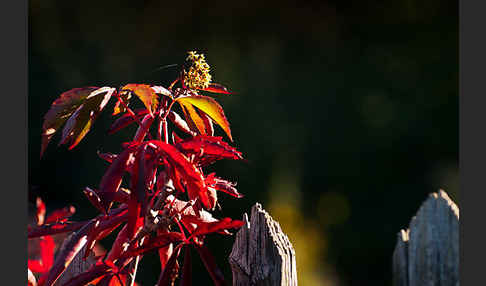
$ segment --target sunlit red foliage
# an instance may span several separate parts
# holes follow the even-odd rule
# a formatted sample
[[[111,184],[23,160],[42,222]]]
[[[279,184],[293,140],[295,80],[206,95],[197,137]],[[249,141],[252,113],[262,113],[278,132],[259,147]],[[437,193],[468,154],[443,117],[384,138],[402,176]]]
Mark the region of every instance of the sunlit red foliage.
[[[92,251],[96,243],[114,231],[119,231],[112,247],[104,254],[86,271],[72,278],[66,285],[132,285],[139,260],[149,251],[156,251],[160,256],[161,270],[157,285],[172,285],[182,271],[180,285],[191,285],[191,247],[198,253],[216,285],[224,285],[224,279],[211,253],[204,243],[205,236],[213,233],[230,234],[229,229],[237,229],[244,223],[230,218],[216,218],[210,213],[218,204],[218,192],[223,192],[234,198],[242,198],[233,183],[218,177],[214,173],[205,174],[203,168],[221,159],[242,160],[242,154],[219,137],[214,136],[214,123],[220,126],[232,142],[230,126],[221,106],[211,97],[201,94],[201,91],[227,95],[233,94],[221,84],[209,83],[211,76],[200,77],[197,69],[200,65],[193,61],[190,72],[181,69],[180,76],[168,87],[129,83],[119,88],[109,87],[87,87],[73,89],[64,93],[54,102],[44,118],[41,157],[55,133],[63,126],[61,144],[68,144],[69,150],[78,145],[91,128],[96,118],[113,97],[116,101],[112,115],[119,116],[111,126],[109,133],[114,133],[136,123],[138,127],[132,140],[121,144],[122,150],[117,153],[98,153],[109,164],[97,188],[85,187],[84,194],[100,214],[87,221],[75,222],[68,220],[75,210],[72,206],[54,212],[44,220],[45,207],[42,201],[38,201],[37,226],[29,226],[28,238],[41,237],[41,260],[29,261],[29,269],[42,275],[37,285],[53,285],[78,253],[85,247],[85,253],[78,254],[86,258]],[[62,252],[57,253],[54,261],[54,243],[50,235],[59,233],[73,233]],[[137,97],[145,108],[132,110],[129,106],[132,99]],[[190,52],[189,60],[200,58],[195,52]],[[183,262],[177,260],[182,252],[184,257]],[[204,65],[204,73],[208,72],[209,66]],[[176,110],[176,102],[180,108],[181,114]],[[125,183],[126,174],[131,178]]]

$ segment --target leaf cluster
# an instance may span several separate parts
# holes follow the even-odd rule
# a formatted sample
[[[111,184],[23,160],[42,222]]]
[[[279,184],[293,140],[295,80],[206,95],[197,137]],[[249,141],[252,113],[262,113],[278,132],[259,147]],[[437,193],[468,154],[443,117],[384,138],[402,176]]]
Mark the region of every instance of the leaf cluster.
[[[211,253],[204,243],[206,235],[214,233],[228,235],[230,229],[238,229],[244,222],[227,218],[216,219],[211,213],[218,205],[218,191],[237,198],[243,197],[236,189],[236,184],[219,177],[215,173],[205,174],[203,168],[221,159],[239,160],[243,158],[241,153],[214,134],[216,125],[220,126],[232,142],[230,126],[222,108],[214,98],[201,94],[205,92],[223,95],[232,94],[224,85],[209,82],[211,78],[208,74],[203,78],[197,68],[202,66],[206,73],[210,70],[206,62],[202,65],[201,60],[204,56],[191,52],[187,60],[194,60],[190,72],[182,71],[169,87],[131,83],[118,88],[112,87],[91,87],[76,88],[65,92],[53,102],[43,121],[41,157],[56,132],[61,131],[60,145],[66,144],[69,149],[76,147],[88,133],[98,116],[112,99],[116,101],[112,114],[117,117],[111,126],[109,133],[115,133],[135,123],[138,127],[131,141],[121,143],[123,150],[119,153],[97,153],[109,164],[97,188],[86,187],[83,193],[100,214],[90,220],[79,222],[70,221],[69,217],[75,211],[72,207],[55,212],[44,221],[45,207],[39,198],[38,203],[37,226],[29,226],[28,238],[41,237],[41,259],[29,261],[29,275],[33,272],[42,274],[36,284],[49,286],[55,283],[76,255],[90,256],[96,243],[115,231],[119,230],[111,249],[105,254],[96,258],[96,262],[86,271],[70,279],[65,285],[133,285],[138,263],[148,251],[157,251],[160,257],[161,271],[157,285],[173,285],[179,275],[179,256],[184,251],[184,260],[180,285],[191,285],[191,247],[196,250],[216,285],[224,285],[224,279]],[[51,236],[55,234],[73,232],[54,260],[54,244]],[[132,110],[130,104],[136,98],[143,104],[143,108]],[[206,84],[195,84],[202,79]]]

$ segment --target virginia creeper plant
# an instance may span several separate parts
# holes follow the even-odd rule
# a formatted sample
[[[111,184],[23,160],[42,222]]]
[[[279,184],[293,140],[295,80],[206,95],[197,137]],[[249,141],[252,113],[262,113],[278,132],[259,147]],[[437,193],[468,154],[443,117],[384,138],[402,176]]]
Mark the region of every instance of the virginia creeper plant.
[[[224,286],[224,278],[204,240],[208,234],[231,234],[228,230],[240,228],[242,221],[229,218],[214,218],[211,212],[218,205],[217,192],[223,192],[236,198],[242,197],[233,183],[219,177],[215,173],[205,174],[203,168],[221,159],[242,160],[242,154],[219,137],[214,135],[215,125],[219,125],[232,142],[230,126],[221,106],[211,97],[201,94],[205,92],[222,95],[232,94],[225,86],[211,82],[210,68],[203,54],[190,52],[177,78],[167,87],[144,84],[127,84],[121,87],[87,87],[77,88],[64,92],[52,104],[43,121],[41,156],[55,133],[62,129],[60,144],[66,144],[70,150],[78,145],[88,132],[99,114],[113,98],[116,102],[112,115],[118,117],[111,126],[109,133],[114,133],[136,123],[138,127],[132,139],[121,144],[123,149],[119,154],[107,153],[98,153],[109,165],[97,188],[85,187],[84,193],[93,206],[101,213],[88,221],[75,222],[68,218],[75,212],[73,207],[55,211],[44,220],[45,206],[41,199],[37,200],[37,225],[28,227],[28,239],[40,237],[41,259],[28,261],[29,281],[46,286],[53,285],[68,266],[76,255],[89,256],[95,244],[113,232],[118,231],[115,241],[107,253],[96,258],[96,263],[84,272],[70,279],[65,285],[133,285],[139,260],[149,251],[157,251],[160,259],[161,270],[157,285],[173,285],[178,279],[181,285],[191,285],[191,248],[196,250],[215,284]],[[54,260],[54,243],[51,236],[60,233],[72,233]],[[132,109],[129,104],[135,99],[143,108]],[[38,273],[37,282],[32,273]]]

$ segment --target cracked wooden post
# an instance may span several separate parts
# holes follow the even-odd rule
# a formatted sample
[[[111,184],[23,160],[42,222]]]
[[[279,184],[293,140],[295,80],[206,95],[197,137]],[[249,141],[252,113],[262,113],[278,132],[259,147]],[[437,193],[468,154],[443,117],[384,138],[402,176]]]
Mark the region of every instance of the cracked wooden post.
[[[442,189],[437,193],[432,193],[419,209],[415,217],[413,217],[408,230],[400,230],[393,255],[393,278],[395,286],[430,286],[434,285],[447,286],[459,286],[459,209]]]
[[[279,224],[265,211],[258,202],[252,207],[250,222],[246,213],[242,216],[245,223],[238,232],[230,255],[229,260],[232,269],[234,286],[240,286],[253,285],[251,286],[297,285],[297,272],[296,267],[295,252],[289,239],[282,231]]]

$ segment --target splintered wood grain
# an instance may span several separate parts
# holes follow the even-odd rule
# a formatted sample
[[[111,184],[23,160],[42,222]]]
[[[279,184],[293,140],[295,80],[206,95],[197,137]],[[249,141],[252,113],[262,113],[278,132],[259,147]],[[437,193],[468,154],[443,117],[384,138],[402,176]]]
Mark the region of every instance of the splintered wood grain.
[[[238,232],[229,259],[233,274],[233,285],[237,286],[256,285],[254,286],[294,285],[298,285],[295,255],[293,247],[287,236],[283,233],[279,224],[257,203],[252,207],[250,220],[245,212],[243,219],[245,223]]]
[[[401,230],[398,236],[393,256],[393,264],[394,286],[430,286],[436,285],[445,286],[459,286],[459,208],[442,189],[437,193],[432,193],[419,209],[415,217],[413,217],[408,230]]]

